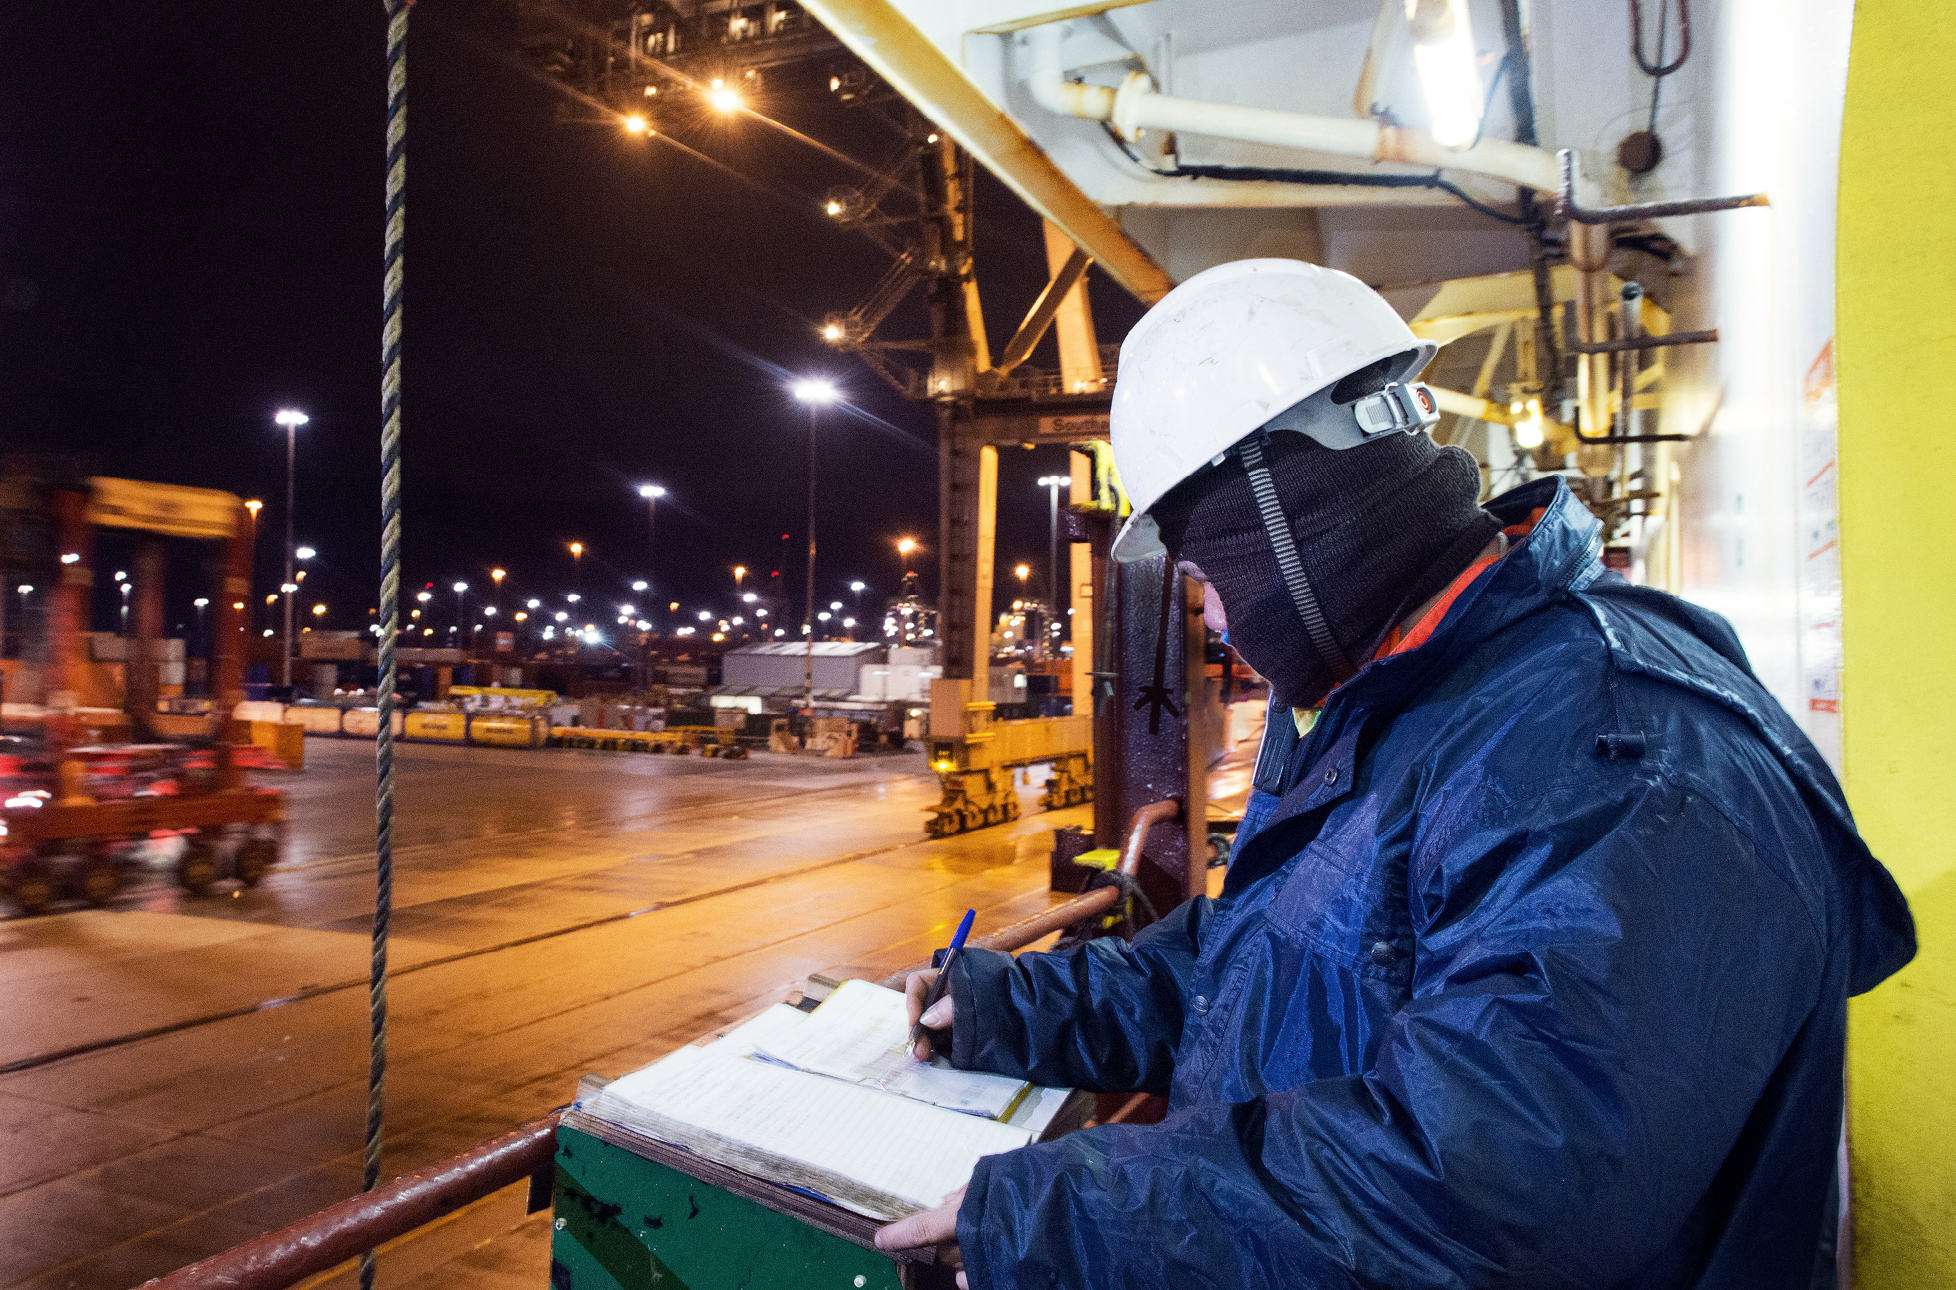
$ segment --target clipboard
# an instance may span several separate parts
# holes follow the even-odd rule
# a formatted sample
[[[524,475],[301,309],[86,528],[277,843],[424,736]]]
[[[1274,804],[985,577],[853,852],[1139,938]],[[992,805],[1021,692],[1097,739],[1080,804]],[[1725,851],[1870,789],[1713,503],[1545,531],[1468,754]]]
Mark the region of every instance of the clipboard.
[[[561,1116],[554,1173],[555,1207],[551,1273],[553,1290],[799,1290],[812,1286],[833,1286],[840,1290],[947,1290],[955,1284],[953,1269],[937,1262],[934,1247],[888,1252],[874,1249],[874,1234],[884,1223],[789,1186],[756,1177],[573,1108]],[[1093,1095],[1074,1091],[1039,1136],[1042,1142],[1080,1127],[1095,1107]]]

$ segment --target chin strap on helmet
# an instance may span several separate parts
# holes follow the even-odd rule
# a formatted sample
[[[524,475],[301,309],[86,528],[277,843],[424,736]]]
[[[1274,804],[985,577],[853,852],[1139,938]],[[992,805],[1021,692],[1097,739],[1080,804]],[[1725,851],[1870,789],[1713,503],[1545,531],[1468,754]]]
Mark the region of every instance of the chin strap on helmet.
[[[1430,388],[1421,382],[1387,384],[1382,390],[1359,399],[1351,405],[1352,414],[1362,434],[1368,438],[1385,433],[1429,431],[1439,420],[1437,401]]]
[[[1264,460],[1261,432],[1243,439],[1237,451],[1245,467],[1258,509],[1276,558],[1279,570],[1315,651],[1328,670],[1341,682],[1356,672],[1329,627],[1303,566],[1289,525],[1281,507],[1272,476]]]

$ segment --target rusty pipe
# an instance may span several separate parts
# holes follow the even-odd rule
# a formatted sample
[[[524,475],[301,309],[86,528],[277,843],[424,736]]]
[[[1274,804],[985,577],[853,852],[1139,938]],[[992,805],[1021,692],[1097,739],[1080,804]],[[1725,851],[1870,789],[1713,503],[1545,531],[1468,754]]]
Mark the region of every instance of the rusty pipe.
[[[1601,354],[1642,351],[1651,349],[1675,346],[1716,343],[1720,338],[1717,329],[1648,335],[1590,342],[1574,341],[1566,343],[1565,347],[1569,352],[1579,354]]]
[[[1109,887],[1091,891],[1061,905],[970,942],[976,948],[1008,952],[1020,949],[1049,934],[1106,911],[1119,901],[1120,891]]]
[[[1019,950],[1043,937],[1110,910],[1121,898],[1121,889],[1112,886],[1095,889],[1055,907],[967,943],[974,948],[1006,952]],[[1181,803],[1175,799],[1166,799],[1139,808],[1132,816],[1118,871],[1131,877],[1136,873],[1147,834],[1154,824],[1171,821],[1181,813]],[[911,972],[926,970],[931,966],[926,961],[883,978],[880,984],[888,988],[901,989]]]
[[[282,1290],[314,1274],[322,1272],[538,1172],[552,1161],[557,1117],[552,1114],[474,1148],[350,1198],[295,1223],[143,1284],[143,1290]]]
[[[1605,339],[1598,333],[1602,318],[1603,295],[1608,285],[1608,262],[1612,246],[1609,228],[1582,224],[1569,224],[1567,241],[1569,260],[1577,272],[1575,309],[1578,345],[1569,346],[1577,353],[1580,425],[1608,429],[1608,366],[1604,354],[1579,348]],[[1614,453],[1608,448],[1578,448],[1577,463],[1585,476],[1608,475]]]
[[[1062,904],[1008,926],[986,936],[970,939],[969,947],[1004,952],[1016,951],[1054,932],[1105,912],[1119,902],[1120,891],[1112,886],[1093,890]],[[930,969],[929,960],[905,968],[882,979],[879,983],[886,988],[902,990],[911,973]]]
[[[1170,822],[1178,818],[1181,812],[1181,801],[1171,798],[1144,805],[1133,813],[1118,868],[1119,872],[1130,877],[1137,875],[1147,834],[1155,824]]]
[[[1153,1095],[1146,1093],[1137,1093],[1129,1099],[1102,1123],[1109,1125],[1123,1123],[1141,1110]]]
[[[1563,149],[1556,154],[1561,176],[1555,206],[1557,217],[1574,225],[1597,226],[1736,209],[1770,206],[1769,196],[1763,192],[1730,197],[1630,204],[1617,206],[1585,207],[1578,203],[1576,194],[1575,157],[1573,150]]]
[[[1556,155],[1559,177],[1555,214],[1567,223],[1569,259],[1577,271],[1577,342],[1570,347],[1579,357],[1581,424],[1590,428],[1590,435],[1579,435],[1589,446],[1578,449],[1578,464],[1586,476],[1607,476],[1614,453],[1610,448],[1598,446],[1597,432],[1608,435],[1606,354],[1648,347],[1611,341],[1598,333],[1601,317],[1601,292],[1607,285],[1607,265],[1612,243],[1610,224],[1770,205],[1764,192],[1732,197],[1609,206],[1585,207],[1578,201],[1575,151],[1563,148]],[[1706,336],[1687,341],[1681,336],[1667,343],[1695,343]],[[1610,436],[1608,442],[1629,441]]]

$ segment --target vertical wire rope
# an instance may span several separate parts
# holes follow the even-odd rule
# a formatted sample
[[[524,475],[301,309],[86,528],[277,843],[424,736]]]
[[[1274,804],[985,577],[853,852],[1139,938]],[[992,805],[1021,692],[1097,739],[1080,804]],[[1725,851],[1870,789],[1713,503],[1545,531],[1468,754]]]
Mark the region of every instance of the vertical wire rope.
[[[364,1190],[372,1190],[379,1182],[383,1136],[387,1030],[386,982],[392,882],[392,832],[394,801],[393,716],[396,681],[396,637],[398,632],[401,531],[401,359],[405,195],[406,45],[410,0],[383,0],[388,19],[386,46],[387,97],[382,357],[381,511],[382,519],[379,619],[378,717],[376,735],[376,884],[370,976],[370,1044],[367,1118],[364,1155]],[[360,1284],[363,1290],[374,1288],[375,1254],[370,1249],[361,1255]]]

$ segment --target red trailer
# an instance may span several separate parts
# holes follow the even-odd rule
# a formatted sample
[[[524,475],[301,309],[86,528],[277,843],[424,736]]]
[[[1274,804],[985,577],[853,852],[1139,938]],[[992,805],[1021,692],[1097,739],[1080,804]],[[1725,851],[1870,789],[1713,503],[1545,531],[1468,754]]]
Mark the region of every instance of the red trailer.
[[[0,811],[0,869],[6,893],[23,912],[37,913],[54,900],[64,882],[89,903],[104,904],[121,888],[130,848],[162,836],[185,838],[176,876],[183,887],[200,892],[227,875],[252,886],[276,863],[283,835],[283,794],[245,783],[232,730],[232,710],[242,698],[242,611],[250,592],[250,523],[242,500],[227,492],[94,477],[84,491],[66,490],[54,494],[63,563],[48,608],[44,750],[24,757]],[[125,681],[132,744],[90,744],[76,700],[80,646],[93,576],[89,559],[95,526],[226,543],[223,584],[213,599],[215,627],[210,709],[202,718],[164,717],[157,713],[158,678],[155,643],[161,637],[163,557],[159,541],[146,541],[136,559],[133,641]]]

